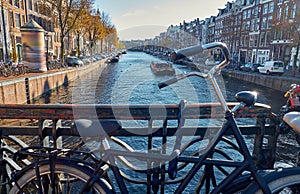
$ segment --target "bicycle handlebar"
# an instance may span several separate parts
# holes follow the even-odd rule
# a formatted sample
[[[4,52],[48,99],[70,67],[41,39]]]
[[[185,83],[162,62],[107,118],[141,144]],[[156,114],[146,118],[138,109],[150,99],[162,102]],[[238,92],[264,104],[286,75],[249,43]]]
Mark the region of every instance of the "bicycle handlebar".
[[[158,86],[160,89],[172,84],[177,82],[178,80],[178,78],[174,77],[176,78],[173,78],[164,82],[159,83]]]
[[[190,76],[197,76],[205,78],[208,77],[208,74],[213,74],[217,71],[227,66],[230,62],[230,56],[229,51],[226,45],[226,44],[219,42],[212,42],[214,43],[210,43],[203,45],[198,45],[189,47],[182,49],[181,49],[176,52],[171,53],[171,56],[173,60],[177,60],[190,56],[195,55],[203,51],[204,50],[216,48],[220,48],[222,51],[225,59],[219,64],[213,67],[207,75],[202,73],[195,72],[185,75],[181,75],[178,77],[173,78],[169,80],[159,83],[158,86],[160,89],[167,86],[172,84],[180,80]]]

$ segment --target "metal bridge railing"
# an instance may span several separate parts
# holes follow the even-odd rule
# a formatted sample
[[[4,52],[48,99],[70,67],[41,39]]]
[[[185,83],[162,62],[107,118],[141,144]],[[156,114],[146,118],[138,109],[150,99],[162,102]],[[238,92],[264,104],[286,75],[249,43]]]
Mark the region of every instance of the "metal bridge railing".
[[[16,136],[20,139],[25,136],[36,136],[42,146],[46,137],[51,137],[54,146],[56,146],[58,138],[62,136],[79,136],[78,131],[71,126],[74,119],[115,119],[126,122],[141,120],[145,125],[135,127],[127,126],[108,134],[112,136],[144,136],[148,139],[147,144],[148,150],[153,150],[153,137],[160,137],[163,145],[168,142],[168,137],[174,135],[177,128],[176,124],[181,107],[177,104],[155,105],[102,105],[88,104],[84,105],[74,104],[63,104],[55,105],[51,104],[35,105],[26,105],[6,104],[0,106],[0,132],[2,137],[9,136]],[[257,103],[252,107],[239,110],[235,113],[236,118],[244,118],[248,121],[251,120],[250,124],[246,124],[240,125],[241,132],[246,135],[254,135],[254,140],[253,157],[255,157],[257,164],[262,168],[268,168],[272,167],[275,161],[276,143],[279,132],[277,121],[269,106]],[[225,116],[220,106],[218,103],[204,103],[202,104],[187,104],[181,115],[187,120],[203,121],[201,126],[184,126],[184,135],[189,136],[204,136],[207,131],[216,131],[221,126],[213,125],[207,126],[205,123],[212,119],[221,119]],[[63,120],[69,120],[70,125],[59,125],[58,123]],[[231,109],[236,103],[228,103]],[[156,121],[162,121],[160,127]],[[52,123],[46,126],[45,122]],[[267,143],[264,143],[264,139],[267,139]],[[165,150],[160,151],[165,152]]]

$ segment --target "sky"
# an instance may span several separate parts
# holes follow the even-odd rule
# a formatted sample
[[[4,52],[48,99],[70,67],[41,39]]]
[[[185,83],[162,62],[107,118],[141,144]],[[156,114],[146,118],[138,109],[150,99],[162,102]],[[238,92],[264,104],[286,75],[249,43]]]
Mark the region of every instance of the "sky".
[[[204,19],[213,15],[217,15],[219,8],[224,8],[226,3],[229,0],[95,0],[95,8],[98,8],[111,16],[111,21],[117,29],[120,40],[125,40],[153,38],[160,33],[165,31],[171,25],[178,25],[184,21],[189,22],[197,18]]]

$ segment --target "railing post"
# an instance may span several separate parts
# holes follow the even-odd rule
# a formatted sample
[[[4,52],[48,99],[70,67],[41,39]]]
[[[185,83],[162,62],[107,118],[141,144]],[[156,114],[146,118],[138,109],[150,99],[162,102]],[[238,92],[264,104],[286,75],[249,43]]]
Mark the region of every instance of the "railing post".
[[[271,115],[270,120],[270,128],[274,129],[274,134],[268,136],[268,142],[269,152],[267,154],[266,159],[268,162],[268,167],[273,169],[276,158],[277,140],[280,133],[279,122],[278,118],[274,115]]]
[[[256,163],[256,164],[259,168],[264,169],[265,167],[265,157],[263,153],[263,140],[265,133],[265,118],[263,117],[258,117],[256,123],[259,128],[256,132],[254,140],[254,144],[253,157]]]

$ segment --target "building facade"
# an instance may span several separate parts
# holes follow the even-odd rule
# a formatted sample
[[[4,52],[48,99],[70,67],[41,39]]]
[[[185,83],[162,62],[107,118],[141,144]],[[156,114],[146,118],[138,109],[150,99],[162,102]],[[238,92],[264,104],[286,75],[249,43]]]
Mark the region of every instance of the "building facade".
[[[182,48],[182,47],[200,43],[204,44],[217,41],[225,42],[227,44],[232,56],[233,61],[238,65],[249,63],[257,63],[261,64],[265,61],[272,60],[280,60],[284,62],[287,68],[292,65],[295,58],[296,53],[299,53],[300,37],[299,39],[300,29],[300,0],[236,0],[227,3],[223,9],[219,9],[218,16],[211,16],[202,20],[196,19],[190,22],[183,21],[180,25],[179,31],[176,32],[179,37],[176,38],[176,41],[180,40],[176,47]],[[188,38],[187,34],[191,35],[194,39]],[[298,68],[299,62],[300,57],[298,57]]]

